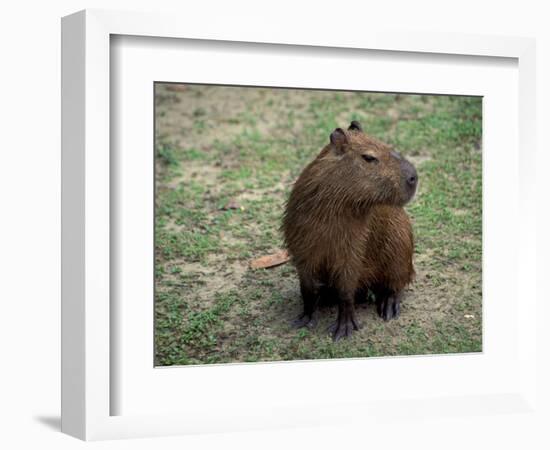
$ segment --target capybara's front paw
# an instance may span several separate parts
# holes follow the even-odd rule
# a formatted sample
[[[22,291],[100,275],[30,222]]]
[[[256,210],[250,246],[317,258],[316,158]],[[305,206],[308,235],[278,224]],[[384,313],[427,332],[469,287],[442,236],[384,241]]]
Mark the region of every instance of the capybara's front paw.
[[[317,323],[317,319],[316,314],[310,314],[302,313],[295,319],[291,322],[291,326],[294,328],[301,328],[305,327],[310,328],[310,329],[315,327]]]
[[[328,330],[332,335],[334,341],[336,342],[343,338],[347,338],[351,336],[354,330],[360,330],[360,325],[353,314],[345,318],[339,316],[337,320],[330,326]]]
[[[376,306],[378,315],[386,321],[398,318],[400,314],[400,295],[390,295],[386,297],[376,301]]]

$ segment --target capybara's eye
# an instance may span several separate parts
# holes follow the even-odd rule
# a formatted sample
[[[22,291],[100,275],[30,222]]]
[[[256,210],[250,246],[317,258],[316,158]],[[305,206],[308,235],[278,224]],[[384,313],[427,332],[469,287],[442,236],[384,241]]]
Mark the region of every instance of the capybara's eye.
[[[378,159],[372,155],[364,154],[362,156],[364,160],[370,163],[374,162],[378,162]]]

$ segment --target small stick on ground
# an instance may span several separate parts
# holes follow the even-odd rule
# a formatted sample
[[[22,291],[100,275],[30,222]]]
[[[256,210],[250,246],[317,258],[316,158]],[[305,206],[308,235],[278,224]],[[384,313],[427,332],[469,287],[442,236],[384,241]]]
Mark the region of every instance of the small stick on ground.
[[[281,265],[289,261],[290,258],[286,250],[281,250],[273,254],[264,256],[251,261],[250,266],[252,269],[269,268]]]

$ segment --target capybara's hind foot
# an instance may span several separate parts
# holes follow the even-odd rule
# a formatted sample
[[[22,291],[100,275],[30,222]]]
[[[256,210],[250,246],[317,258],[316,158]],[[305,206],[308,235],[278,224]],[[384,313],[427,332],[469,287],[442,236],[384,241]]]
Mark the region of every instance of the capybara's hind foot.
[[[315,327],[317,323],[317,319],[316,314],[310,314],[302,313],[295,319],[291,322],[291,326],[294,328],[301,328],[305,327],[310,328],[310,329]]]
[[[397,319],[400,314],[400,296],[394,294],[383,298],[376,301],[376,306],[378,315],[386,321],[393,319]]]
[[[351,336],[354,330],[360,330],[360,324],[353,315],[345,319],[338,318],[328,329],[329,333],[331,333],[334,341],[336,342],[343,338],[347,338]]]

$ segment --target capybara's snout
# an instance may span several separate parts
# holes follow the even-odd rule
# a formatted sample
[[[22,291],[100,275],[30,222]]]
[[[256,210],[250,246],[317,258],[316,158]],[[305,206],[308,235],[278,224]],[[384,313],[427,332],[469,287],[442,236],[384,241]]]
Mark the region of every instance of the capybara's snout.
[[[406,159],[402,158],[401,163],[401,168],[402,176],[404,181],[405,189],[405,199],[404,203],[408,203],[415,195],[418,184],[418,175],[416,169],[413,164]]]

